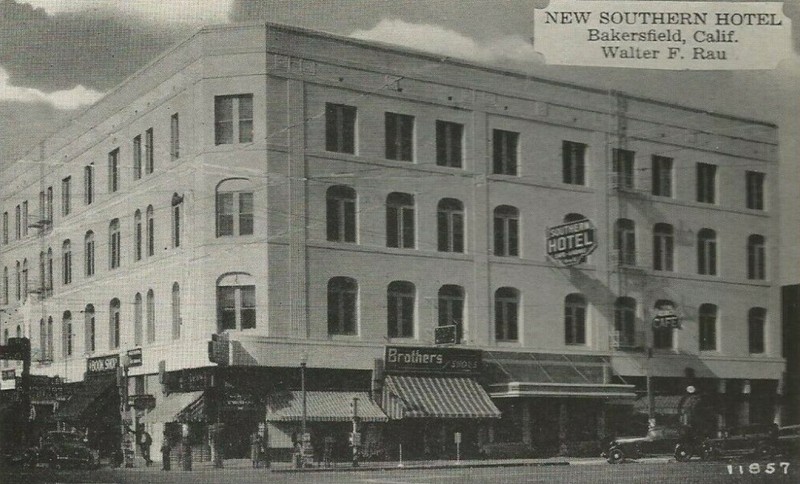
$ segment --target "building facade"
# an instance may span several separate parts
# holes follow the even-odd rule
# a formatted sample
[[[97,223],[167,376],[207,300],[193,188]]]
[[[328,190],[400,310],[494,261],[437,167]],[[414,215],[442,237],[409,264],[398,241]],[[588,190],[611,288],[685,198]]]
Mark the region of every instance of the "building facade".
[[[120,396],[148,395],[148,405],[122,406],[120,424],[145,425],[158,447],[171,422],[189,422],[197,446],[218,439],[226,456],[246,453],[247,437],[265,419],[272,447],[287,449],[297,440],[297,415],[273,423],[268,414],[275,396],[299,390],[301,361],[309,392],[365,394],[388,413],[390,421],[369,440],[377,452],[394,453],[393,428],[433,429],[425,445],[410,440],[407,447],[450,453],[454,434],[475,418],[474,451],[516,446],[548,452],[571,452],[570,444],[597,441],[642,408],[638,403],[649,373],[659,415],[676,416],[675,401],[690,383],[721,402],[717,425],[772,420],[778,381],[783,370],[778,279],[777,128],[773,125],[354,40],[272,24],[206,27],[139,71],[3,173],[0,326],[3,337],[28,336],[35,351],[33,372],[81,385],[96,358],[118,355],[125,370]],[[491,406],[472,414],[419,414],[387,411],[385,400],[418,384],[384,371],[386,347],[433,348],[435,327],[455,325],[459,346],[482,353],[481,371],[469,377],[458,398],[490,399]],[[219,337],[215,362],[208,359],[211,336]],[[216,435],[208,423],[227,423]],[[446,382],[428,391],[448,393]],[[561,243],[552,238],[564,226]]]

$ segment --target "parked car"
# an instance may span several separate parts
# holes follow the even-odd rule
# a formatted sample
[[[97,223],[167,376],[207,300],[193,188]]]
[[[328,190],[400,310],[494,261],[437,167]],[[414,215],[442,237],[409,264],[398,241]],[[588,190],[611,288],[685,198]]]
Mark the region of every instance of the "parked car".
[[[704,439],[701,456],[705,459],[716,459],[724,457],[759,455],[771,455],[776,453],[778,443],[779,429],[776,424],[753,424],[731,428],[723,431],[720,437]]]
[[[98,457],[96,452],[88,447],[84,438],[80,435],[75,433],[63,431],[52,431],[47,433],[39,449],[37,459],[37,463],[43,463],[51,467],[59,468],[66,467],[75,467],[89,469],[98,467]]]
[[[677,460],[682,461],[688,460],[694,455],[698,455],[700,448],[699,443],[694,439],[690,430],[684,427],[655,426],[647,431],[646,435],[642,436],[623,437],[615,438],[609,442],[607,450],[601,454],[610,463],[620,463],[627,459],[633,459],[653,455],[674,455]]]
[[[779,427],[777,440],[775,443],[775,449],[776,453],[785,456],[789,456],[796,457],[800,455],[800,425],[792,425],[790,426]]]

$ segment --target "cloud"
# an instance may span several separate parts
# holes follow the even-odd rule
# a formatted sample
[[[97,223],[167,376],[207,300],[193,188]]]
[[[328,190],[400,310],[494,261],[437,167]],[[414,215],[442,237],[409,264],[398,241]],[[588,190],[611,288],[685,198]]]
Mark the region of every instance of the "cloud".
[[[183,0],[167,2],[162,0],[26,0],[26,2],[37,8],[42,8],[46,13],[53,14],[105,11],[110,12],[118,12],[146,20],[160,22],[174,22],[190,24],[219,23],[226,22],[233,0]]]
[[[103,93],[78,85],[68,90],[63,90],[51,92],[45,92],[37,89],[12,85],[10,82],[10,77],[4,68],[0,67],[0,102],[5,101],[13,101],[25,103],[43,103],[48,104],[60,110],[70,110],[85,106],[92,104],[102,97]]]
[[[353,31],[349,36],[360,39],[389,43],[437,54],[485,63],[541,63],[541,57],[527,39],[518,35],[501,37],[480,43],[458,32],[436,25],[411,23],[395,19],[384,19],[371,29]]]

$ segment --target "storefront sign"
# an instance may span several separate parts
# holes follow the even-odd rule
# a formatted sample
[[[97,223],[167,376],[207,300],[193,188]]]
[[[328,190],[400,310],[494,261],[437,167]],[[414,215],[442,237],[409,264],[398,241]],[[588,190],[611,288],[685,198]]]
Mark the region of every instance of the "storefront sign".
[[[136,348],[127,351],[128,364],[126,365],[129,367],[134,367],[141,366],[143,362],[142,355],[142,348]]]
[[[115,371],[119,365],[119,357],[118,353],[113,355],[110,355],[95,357],[87,359],[87,374],[93,374],[102,373]]]
[[[3,370],[2,373],[2,380],[6,381],[7,380],[15,380],[16,376],[16,371],[15,369],[12,369],[8,370]]]
[[[156,403],[154,395],[148,394],[136,394],[128,396],[128,406],[135,408],[137,410],[144,410],[154,408]]]
[[[204,390],[212,386],[213,380],[212,372],[207,369],[186,369],[175,372],[171,372],[166,375],[166,386],[170,392],[187,392]]]
[[[680,318],[676,315],[672,313],[657,314],[653,319],[653,324],[652,322],[653,329],[681,329],[681,323]]]
[[[457,333],[458,333],[456,325],[449,325],[445,326],[439,326],[434,329],[434,341],[436,345],[450,344],[454,344],[458,343],[457,338]]]
[[[548,256],[558,261],[566,266],[572,266],[583,262],[587,256],[593,252],[596,248],[596,231],[595,227],[591,221],[587,219],[583,219],[548,228],[547,233],[546,247]]]
[[[424,373],[447,374],[476,374],[481,372],[481,351],[473,350],[450,348],[422,347],[387,346],[385,350],[385,369],[387,373]]]

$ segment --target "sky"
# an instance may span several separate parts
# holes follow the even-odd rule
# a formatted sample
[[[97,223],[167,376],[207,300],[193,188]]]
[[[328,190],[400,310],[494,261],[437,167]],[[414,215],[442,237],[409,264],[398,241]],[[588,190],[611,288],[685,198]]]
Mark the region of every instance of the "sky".
[[[168,47],[186,37],[205,24],[265,20],[414,48],[551,78],[606,89],[613,89],[699,108],[773,122],[780,126],[781,158],[781,257],[787,257],[782,283],[800,283],[800,147],[797,139],[800,132],[800,0],[785,0],[784,11],[793,21],[793,52],[773,71],[669,71],[642,69],[598,68],[547,65],[532,43],[534,8],[545,6],[548,0],[26,0],[0,0],[0,167],[20,158],[40,140],[53,132]]]

